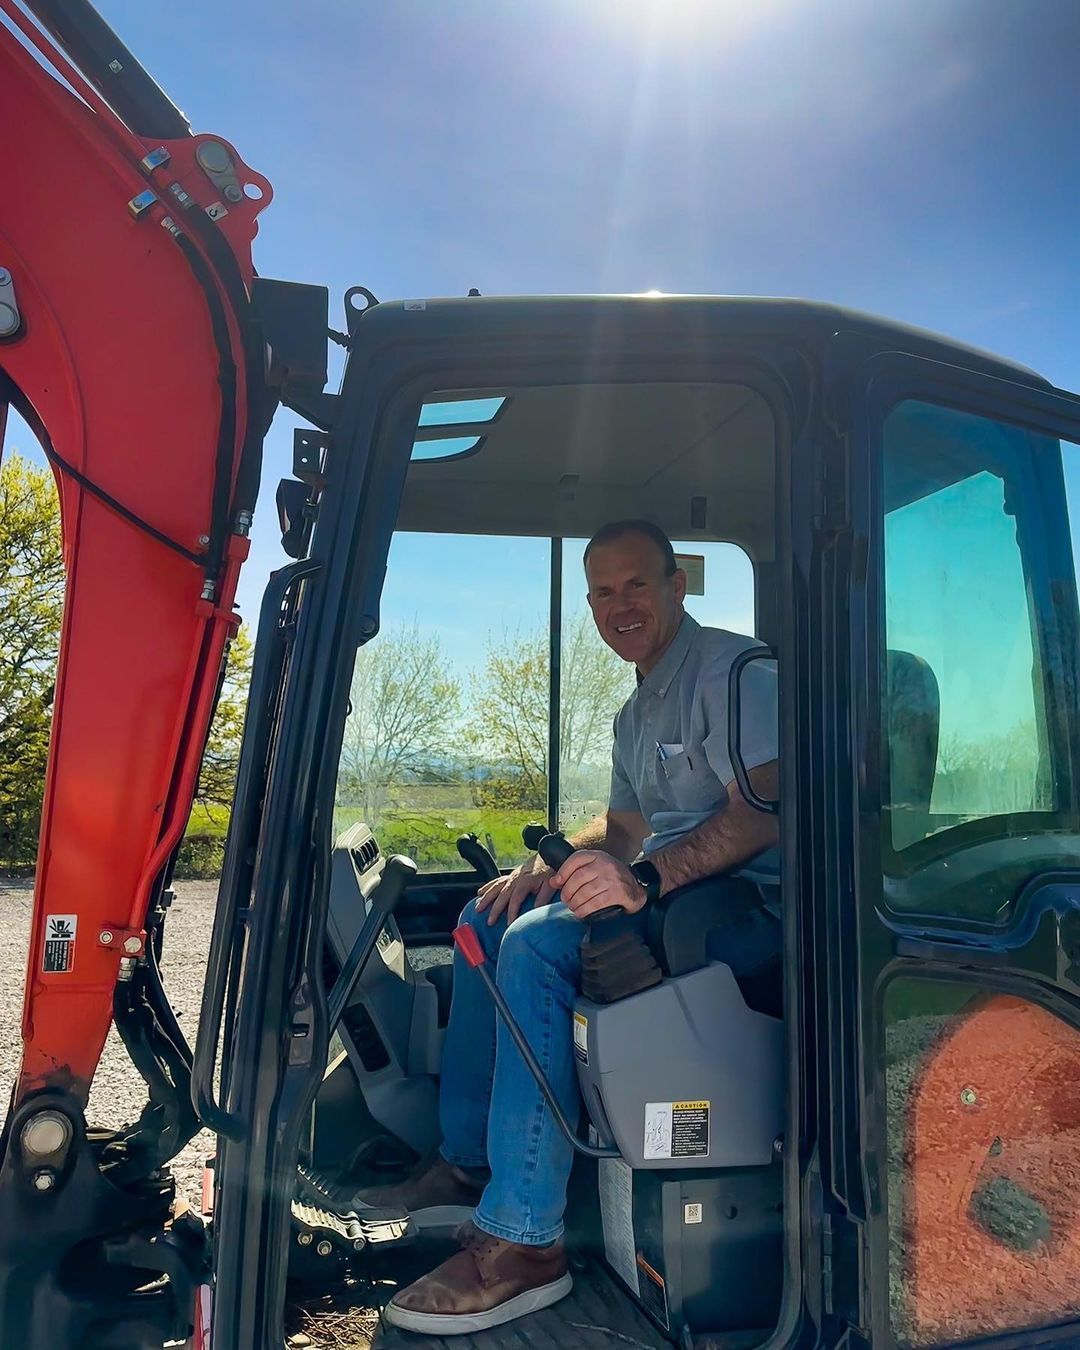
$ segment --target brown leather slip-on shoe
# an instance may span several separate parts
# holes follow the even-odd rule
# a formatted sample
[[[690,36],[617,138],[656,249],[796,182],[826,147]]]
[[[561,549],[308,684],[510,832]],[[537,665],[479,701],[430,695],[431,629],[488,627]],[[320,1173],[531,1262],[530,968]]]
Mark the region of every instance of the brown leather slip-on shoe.
[[[384,1311],[385,1322],[405,1330],[441,1336],[472,1333],[495,1327],[553,1304],[571,1292],[573,1281],[568,1269],[565,1247],[561,1240],[547,1247],[532,1247],[508,1242],[479,1231],[471,1222],[464,1225],[460,1234],[463,1249],[423,1278],[397,1294]]]
[[[466,1173],[438,1156],[429,1166],[417,1175],[401,1183],[365,1189],[356,1193],[351,1202],[354,1208],[402,1208],[408,1211],[416,1228],[421,1231],[437,1229],[452,1231],[471,1218],[483,1191],[483,1184],[475,1180]]]

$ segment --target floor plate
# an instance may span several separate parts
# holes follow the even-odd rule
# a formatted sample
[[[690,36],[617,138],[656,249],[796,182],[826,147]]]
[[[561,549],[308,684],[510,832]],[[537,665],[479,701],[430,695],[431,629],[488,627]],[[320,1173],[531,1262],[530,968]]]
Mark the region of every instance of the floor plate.
[[[574,1270],[574,1290],[556,1305],[502,1326],[478,1333],[443,1338],[411,1333],[380,1325],[371,1350],[481,1350],[672,1350],[669,1344],[625,1292],[620,1284],[603,1267],[592,1265],[583,1270]]]

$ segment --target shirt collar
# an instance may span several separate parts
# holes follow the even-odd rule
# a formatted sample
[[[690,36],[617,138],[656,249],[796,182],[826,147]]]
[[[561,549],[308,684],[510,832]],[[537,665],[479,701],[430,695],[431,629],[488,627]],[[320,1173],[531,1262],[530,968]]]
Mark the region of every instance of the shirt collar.
[[[639,683],[639,688],[663,698],[667,692],[686,659],[700,626],[689,614],[684,614],[680,627],[670,645],[659,662]]]

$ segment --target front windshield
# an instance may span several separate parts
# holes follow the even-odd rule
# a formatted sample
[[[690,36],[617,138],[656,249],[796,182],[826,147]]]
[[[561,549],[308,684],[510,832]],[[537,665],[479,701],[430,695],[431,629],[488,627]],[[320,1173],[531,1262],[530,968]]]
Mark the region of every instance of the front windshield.
[[[589,478],[619,477],[619,507],[646,515],[669,495],[686,521],[697,497],[718,517],[725,507],[710,479],[720,480],[734,424],[748,437],[772,428],[759,397],[731,386],[664,386],[643,424],[648,400],[632,388],[620,400],[608,389],[577,400],[567,388],[529,392],[528,422],[516,434],[510,418],[520,409],[521,395],[456,396],[439,391],[424,402],[405,496],[402,524],[427,526],[436,499],[444,529],[399,528],[389,552],[379,635],[357,653],[338,775],[335,832],[362,821],[374,831],[384,853],[407,852],[425,872],[467,870],[455,842],[462,832],[475,832],[503,868],[525,857],[520,828],[538,819],[572,831],[605,809],[611,776],[612,720],[635,686],[634,670],[599,638],[587,601],[582,555],[587,536],[579,524],[603,523]],[[702,531],[673,541],[688,578],[687,611],[703,624],[749,635],[757,633],[754,565],[745,547]],[[771,508],[771,445],[767,459],[737,465],[744,483],[758,478],[761,500]],[[550,500],[549,534],[518,527],[538,523],[540,499]],[[449,531],[455,516],[471,515],[484,532]],[[477,495],[490,503],[483,520],[475,520]],[[580,526],[562,539],[555,532],[564,520]],[[461,456],[458,444],[467,438],[481,447]],[[601,439],[601,410],[612,435]],[[515,472],[535,482],[516,486]]]

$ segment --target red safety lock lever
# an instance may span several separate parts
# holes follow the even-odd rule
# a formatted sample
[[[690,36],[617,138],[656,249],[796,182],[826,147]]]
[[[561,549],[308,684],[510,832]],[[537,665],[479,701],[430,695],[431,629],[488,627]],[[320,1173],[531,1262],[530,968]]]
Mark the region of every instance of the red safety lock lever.
[[[469,966],[475,969],[485,965],[486,957],[478,935],[472,925],[464,924],[457,927],[453,932],[453,941]]]
[[[551,1109],[557,1125],[573,1148],[584,1155],[595,1158],[622,1157],[618,1149],[590,1145],[581,1140],[569,1123],[551,1086],[491,973],[479,936],[471,925],[463,924],[454,929],[452,936],[454,943],[467,964],[478,972],[495,1004],[496,1008],[524,1061]]]

